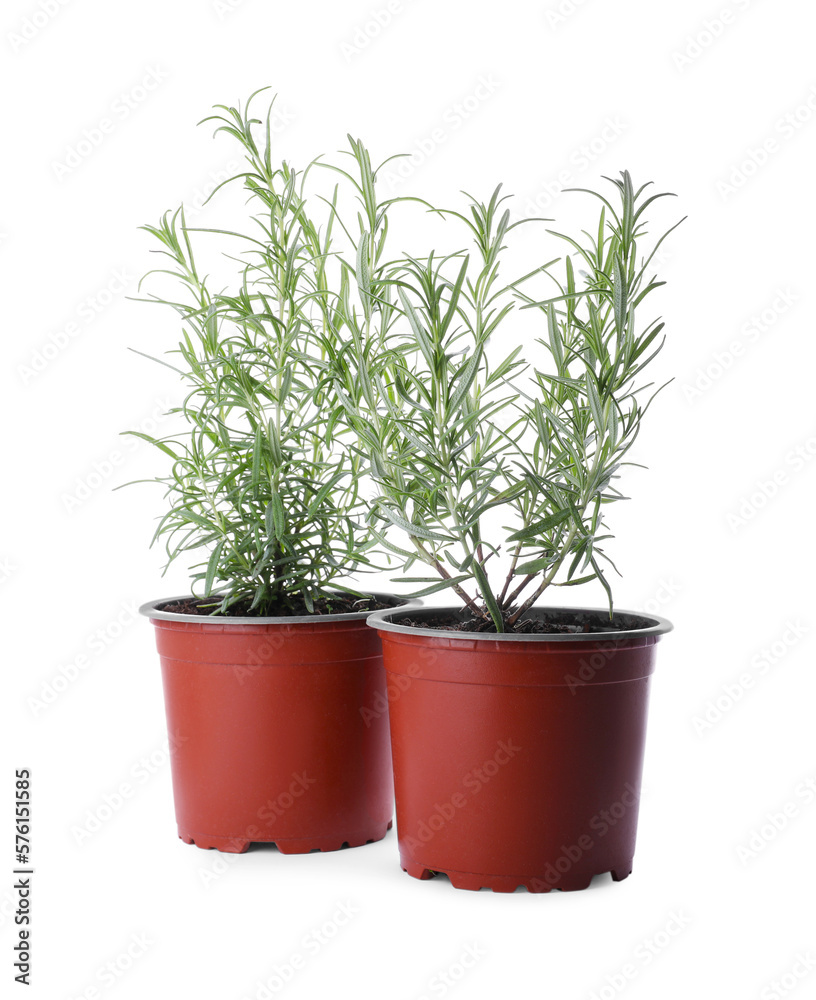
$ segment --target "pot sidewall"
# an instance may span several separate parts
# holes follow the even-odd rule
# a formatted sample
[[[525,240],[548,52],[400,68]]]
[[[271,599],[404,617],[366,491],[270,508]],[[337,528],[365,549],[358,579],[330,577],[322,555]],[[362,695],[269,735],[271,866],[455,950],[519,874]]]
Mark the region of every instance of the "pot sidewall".
[[[353,846],[383,837],[393,813],[393,789],[381,643],[377,634],[366,626],[365,617],[333,621],[324,619],[298,625],[152,619],[161,661],[176,815],[180,837],[188,842],[240,852],[251,842],[276,842],[285,852]]]
[[[381,631],[387,677],[399,844],[403,868],[420,878],[441,870],[471,889],[481,884],[512,889],[520,883],[535,891],[586,887],[594,875],[609,871],[618,879],[630,873],[635,846],[650,678],[654,666],[655,636],[628,637],[624,633],[614,641],[552,641],[516,642],[452,632],[430,637],[399,631]]]

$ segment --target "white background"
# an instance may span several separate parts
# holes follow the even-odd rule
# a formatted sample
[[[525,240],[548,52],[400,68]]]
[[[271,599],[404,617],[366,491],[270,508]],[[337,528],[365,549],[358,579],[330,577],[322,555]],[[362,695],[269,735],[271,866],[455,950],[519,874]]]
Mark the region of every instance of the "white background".
[[[369,20],[387,0],[297,3],[191,0],[63,0],[62,4],[11,0],[2,9],[3,195],[0,204],[0,278],[3,284],[3,559],[4,664],[0,938],[2,980],[11,984],[12,773],[15,766],[33,769],[35,806],[34,997],[196,996],[202,1000],[251,997],[344,902],[358,911],[295,975],[282,994],[295,997],[481,997],[636,998],[813,996],[816,977],[796,954],[813,952],[814,833],[816,829],[813,654],[814,330],[807,303],[813,279],[816,74],[812,57],[814,10],[806,0],[512,2],[401,0],[382,29]],[[659,305],[671,335],[656,374],[676,378],[652,410],[636,456],[651,467],[626,482],[631,501],[613,512],[618,606],[656,610],[677,624],[658,649],[635,873],[620,885],[602,878],[586,892],[502,895],[456,891],[443,879],[421,883],[400,872],[394,831],[379,845],[334,854],[287,857],[261,850],[231,860],[184,845],[175,837],[158,664],[149,625],[131,612],[143,600],[188,589],[182,567],[160,581],[161,553],[147,547],[160,496],[147,486],[111,493],[112,485],[159,472],[157,456],[118,437],[120,430],[148,424],[178,392],[171,375],[126,350],[161,351],[175,342],[173,318],[126,299],[151,262],[142,225],[182,200],[195,205],[236,153],[196,124],[215,102],[234,103],[268,83],[292,120],[279,136],[279,154],[300,163],[343,146],[347,131],[364,138],[376,158],[418,148],[440,127],[444,138],[430,155],[418,154],[401,190],[453,204],[461,187],[486,197],[499,180],[518,196],[515,211],[578,219],[564,184],[592,185],[623,168],[679,195],[670,211],[690,216],[670,243]],[[469,944],[481,950],[478,962],[449,990],[441,980]],[[115,124],[95,147],[82,143],[105,117]],[[103,808],[123,782],[131,794],[117,810]],[[107,818],[78,843],[94,813]],[[588,590],[578,600],[601,604],[601,593]],[[108,961],[127,971],[98,975]],[[542,236],[541,260],[555,254]]]

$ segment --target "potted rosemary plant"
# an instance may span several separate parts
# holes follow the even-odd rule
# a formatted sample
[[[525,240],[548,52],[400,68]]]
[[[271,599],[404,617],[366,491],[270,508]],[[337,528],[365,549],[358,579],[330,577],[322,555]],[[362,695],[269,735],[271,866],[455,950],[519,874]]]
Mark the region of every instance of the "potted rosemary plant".
[[[644,250],[647,211],[657,198],[623,172],[609,195],[590,191],[600,200],[597,224],[578,237],[555,233],[568,252],[508,284],[499,275],[506,243],[513,228],[498,189],[486,203],[471,199],[466,211],[441,214],[467,229],[474,251],[396,260],[372,269],[365,249],[356,273],[358,309],[344,304],[332,317],[343,352],[334,369],[339,393],[378,487],[370,514],[372,533],[401,563],[418,597],[449,589],[458,600],[456,607],[378,611],[367,621],[383,638],[389,692],[399,843],[403,870],[421,880],[442,872],[459,888],[512,891],[521,884],[533,891],[584,888],[595,874],[610,872],[616,881],[630,874],[634,850],[649,680],[657,640],[672,627],[664,619],[612,609],[605,512],[622,497],[616,485],[654,394],[643,373],[662,345],[662,321],[639,322],[650,295],[661,283],[650,273],[655,253],[671,229]],[[552,588],[578,585],[599,580],[609,596],[609,608],[564,610],[538,604]],[[507,348],[508,318],[518,308],[536,310],[540,320],[540,365]],[[371,226],[360,246],[380,246],[380,212],[372,185]],[[554,282],[549,297],[527,294],[527,281],[542,274]]]
[[[170,282],[174,292],[151,293],[147,299],[177,311],[183,328],[178,348],[162,361],[177,372],[186,389],[183,406],[174,411],[180,427],[162,438],[145,437],[166,455],[169,470],[160,478],[168,505],[154,536],[165,545],[169,563],[188,554],[201,559],[192,569],[193,595],[148,602],[141,610],[154,624],[162,666],[168,728],[176,737],[172,768],[179,837],[200,847],[240,853],[253,841],[274,841],[283,854],[354,846],[382,838],[391,823],[393,801],[387,715],[364,710],[386,698],[380,639],[364,625],[370,611],[412,603],[386,595],[360,593],[338,584],[354,572],[372,568],[374,538],[363,523],[366,504],[360,490],[365,470],[359,449],[348,447],[348,415],[335,390],[325,360],[333,329],[327,318],[336,305],[327,280],[333,213],[323,228],[309,215],[304,192],[307,173],[272,164],[269,122],[250,118],[251,97],[244,110],[219,106],[211,121],[241,144],[248,166],[233,179],[243,182],[252,214],[250,230],[191,230],[181,209],[146,229],[160,245],[163,266],[149,273],[152,281]],[[215,239],[228,242],[230,261],[238,262],[237,277],[221,292],[202,273],[193,244]],[[354,146],[356,162],[367,163],[364,147]]]

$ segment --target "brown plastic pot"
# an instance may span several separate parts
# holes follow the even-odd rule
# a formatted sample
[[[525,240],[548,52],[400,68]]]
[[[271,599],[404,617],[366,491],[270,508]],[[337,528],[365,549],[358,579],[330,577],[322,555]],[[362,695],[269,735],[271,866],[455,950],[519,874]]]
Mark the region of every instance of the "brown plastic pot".
[[[635,846],[650,676],[658,637],[673,628],[666,619],[616,611],[615,618],[627,631],[542,635],[475,634],[400,625],[405,611],[378,611],[367,622],[382,636],[388,691],[399,849],[402,867],[409,875],[423,880],[444,872],[456,888],[511,892],[521,885],[533,892],[585,889],[595,875],[609,871],[616,882],[630,875]],[[578,623],[588,614],[608,621],[608,611],[535,608],[530,615]],[[413,622],[441,612],[439,608],[410,611]]]
[[[369,612],[304,617],[215,619],[165,612],[160,609],[178,598],[164,598],[139,609],[153,622],[161,661],[178,834],[188,844],[242,854],[252,842],[274,842],[283,854],[336,850],[382,839],[392,823],[393,793],[381,639],[365,625]]]

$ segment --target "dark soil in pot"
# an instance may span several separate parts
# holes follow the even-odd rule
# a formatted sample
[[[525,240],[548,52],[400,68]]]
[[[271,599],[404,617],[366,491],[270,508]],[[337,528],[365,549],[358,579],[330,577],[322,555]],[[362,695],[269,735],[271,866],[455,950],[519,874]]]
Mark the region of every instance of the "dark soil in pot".
[[[512,616],[509,610],[505,616],[506,633],[522,634],[587,634],[606,633],[612,631],[623,632],[646,627],[649,622],[648,618],[631,614],[617,614],[612,618],[605,612],[571,611],[567,609],[547,609],[544,614],[526,615],[510,626],[508,619]],[[421,619],[409,616],[400,618],[401,625],[444,631],[490,633],[496,634],[496,625],[489,617],[481,618],[468,612],[444,612],[434,613],[428,609]]]
[[[274,617],[304,616],[312,614],[316,616],[368,612],[398,607],[404,602],[396,598],[385,598],[381,596],[362,596],[339,594],[315,601],[313,609],[309,609],[303,601],[293,601],[268,609],[261,615],[257,609],[251,609],[251,599],[235,602],[225,613],[214,616],[213,611],[221,602],[216,598],[189,598],[171,601],[161,605],[160,610],[174,614],[199,615],[203,617]]]

